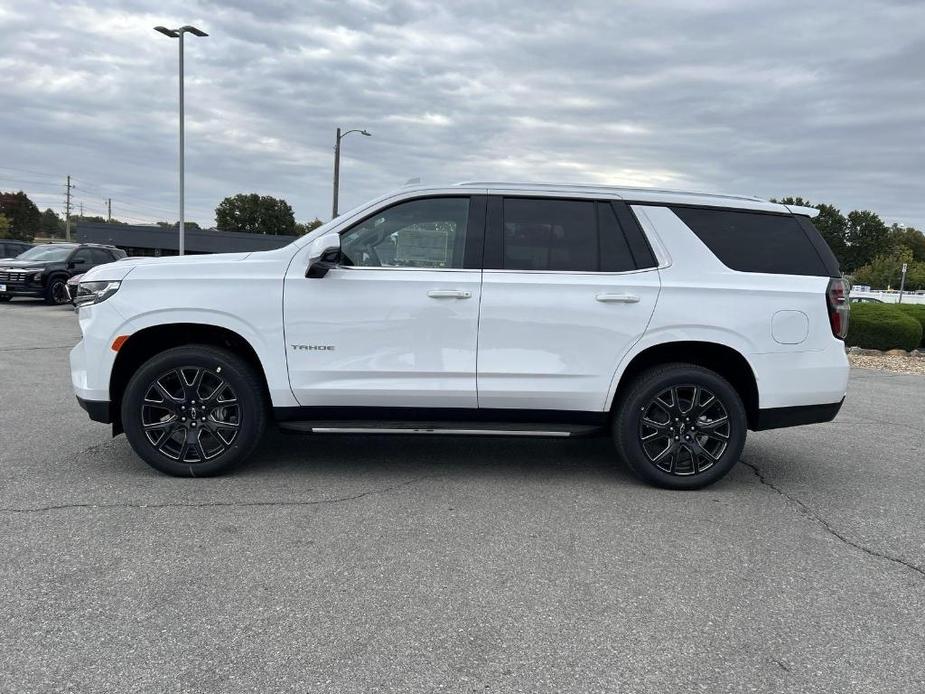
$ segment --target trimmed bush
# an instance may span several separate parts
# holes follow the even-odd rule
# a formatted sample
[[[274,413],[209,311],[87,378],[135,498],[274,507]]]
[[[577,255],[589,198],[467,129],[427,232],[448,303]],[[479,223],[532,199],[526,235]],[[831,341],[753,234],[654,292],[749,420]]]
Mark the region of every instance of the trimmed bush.
[[[925,332],[925,304],[898,304],[897,307],[898,308],[908,315],[916,319],[923,326],[923,332]],[[925,335],[923,335],[922,341],[920,346],[925,347]]]
[[[921,323],[897,306],[888,304],[856,303],[851,305],[851,313],[846,343],[850,346],[857,346],[862,348],[883,350],[898,349],[911,351],[920,345],[923,335],[923,327]]]

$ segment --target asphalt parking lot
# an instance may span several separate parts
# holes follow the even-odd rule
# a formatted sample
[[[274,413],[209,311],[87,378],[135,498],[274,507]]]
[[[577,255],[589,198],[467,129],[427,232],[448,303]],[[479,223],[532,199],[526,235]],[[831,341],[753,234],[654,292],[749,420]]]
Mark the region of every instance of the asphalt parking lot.
[[[835,423],[751,435],[741,464],[720,484],[698,493],[673,493],[642,486],[617,462],[605,438],[572,441],[270,436],[254,461],[231,477],[177,480],[157,474],[134,456],[123,437],[111,439],[107,427],[91,423],[71,395],[66,353],[80,337],[73,311],[26,300],[0,305],[0,688],[4,692],[138,691],[511,692],[621,691],[914,692],[925,688],[925,377],[854,370],[847,404]]]

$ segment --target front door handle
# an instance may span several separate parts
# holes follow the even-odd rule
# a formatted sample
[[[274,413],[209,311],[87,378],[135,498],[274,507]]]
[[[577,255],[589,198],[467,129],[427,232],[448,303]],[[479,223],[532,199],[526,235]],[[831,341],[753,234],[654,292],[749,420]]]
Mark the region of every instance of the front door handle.
[[[471,292],[463,290],[430,290],[426,293],[428,297],[440,299],[441,298],[449,298],[466,299],[471,298]]]
[[[616,293],[601,293],[596,295],[596,300],[600,302],[638,303],[640,300],[639,296],[624,293],[620,294]]]

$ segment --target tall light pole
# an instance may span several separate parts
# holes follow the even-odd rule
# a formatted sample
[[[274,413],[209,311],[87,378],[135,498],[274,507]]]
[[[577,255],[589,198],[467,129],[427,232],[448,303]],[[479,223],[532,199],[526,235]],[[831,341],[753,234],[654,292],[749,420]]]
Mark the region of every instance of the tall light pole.
[[[158,25],[155,30],[171,38],[179,38],[179,255],[184,255],[185,245],[185,132],[184,93],[184,33],[190,33],[198,37],[205,37],[209,35],[192,25],[185,25],[176,29],[170,29]]]
[[[355,129],[348,130],[342,134],[340,128],[337,128],[336,135],[333,181],[333,193],[332,218],[336,218],[338,214],[339,184],[340,154],[341,144],[341,140],[348,135],[352,133],[357,132],[370,138],[372,134],[365,130]]]

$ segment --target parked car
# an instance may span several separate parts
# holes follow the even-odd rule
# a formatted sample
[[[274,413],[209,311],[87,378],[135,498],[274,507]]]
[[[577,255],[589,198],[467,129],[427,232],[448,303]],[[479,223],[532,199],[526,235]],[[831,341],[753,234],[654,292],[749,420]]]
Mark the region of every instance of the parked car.
[[[112,246],[72,243],[52,243],[35,246],[11,260],[0,261],[0,302],[10,301],[14,297],[43,297],[48,304],[62,304],[70,302],[66,284],[71,276],[83,273],[90,269],[126,257],[126,252]]]
[[[880,304],[884,303],[882,300],[871,297],[849,297],[849,303],[876,303]]]
[[[0,261],[12,259],[33,247],[33,244],[25,242],[8,239],[0,239]]]
[[[693,489],[719,480],[740,458],[747,431],[830,421],[845,398],[849,369],[844,347],[849,308],[837,261],[809,219],[817,210],[739,197],[591,186],[466,183],[441,188],[407,188],[362,205],[278,250],[109,264],[86,273],[76,295],[83,338],[70,354],[73,387],[79,402],[94,421],[111,423],[114,435],[124,431],[136,454],[163,473],[196,477],[222,472],[251,455],[271,420],[287,430],[318,434],[432,434],[564,437],[597,434],[612,435],[619,455],[640,478],[666,488]]]

